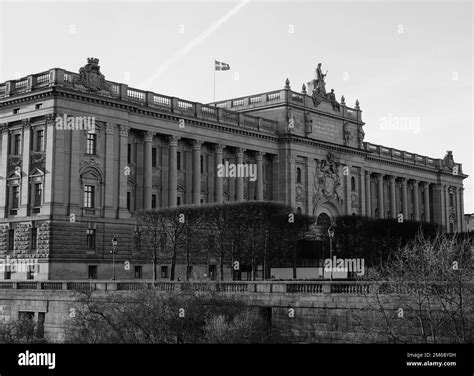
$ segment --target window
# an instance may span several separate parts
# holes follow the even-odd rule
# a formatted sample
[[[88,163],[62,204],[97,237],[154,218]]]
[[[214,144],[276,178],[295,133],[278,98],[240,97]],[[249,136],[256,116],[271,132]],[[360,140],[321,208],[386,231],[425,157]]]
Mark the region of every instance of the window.
[[[157,150],[156,148],[152,148],[152,167],[156,167],[157,165],[156,161],[157,155]]]
[[[177,197],[177,206],[180,206],[181,204],[181,197]]]
[[[130,142],[127,146],[127,163],[129,163],[130,165],[131,161],[131,145]]]
[[[131,204],[131,192],[127,192],[127,208],[130,212],[131,208],[130,206]]]
[[[454,224],[452,223],[449,224],[450,232],[450,233],[454,233]]]
[[[209,279],[213,281],[217,280],[216,279],[216,265],[209,265],[208,272],[209,270]]]
[[[20,112],[20,108],[17,108],[13,109],[13,114],[19,114]]]
[[[95,206],[95,187],[91,185],[86,185],[84,189],[84,207],[87,208],[94,208]]]
[[[202,154],[200,157],[200,172],[203,173],[204,171],[204,159]]]
[[[89,265],[88,268],[88,278],[91,279],[97,279],[97,265]]]
[[[88,229],[87,232],[87,249],[90,250],[95,250],[96,248],[96,230],[94,229]]]
[[[42,202],[42,183],[37,183],[35,184],[34,195],[34,206],[36,207],[41,206]]]
[[[152,209],[155,209],[156,207],[156,195],[154,194],[153,193],[152,198],[151,205]]]
[[[34,312],[22,311],[18,311],[18,321],[22,322],[21,323],[21,326],[24,331],[24,335],[32,337],[34,336]]]
[[[34,279],[35,271],[35,265],[28,265],[27,268],[27,279],[30,280]]]
[[[135,278],[137,279],[141,279],[142,277],[142,266],[135,266],[134,270]]]
[[[43,108],[43,104],[41,103],[39,103],[35,105],[35,109],[38,109],[36,110],[41,109]]]
[[[36,133],[37,137],[36,138],[36,151],[39,152],[44,150],[44,130],[38,130]]]
[[[14,245],[15,231],[14,229],[9,229],[8,232],[8,248],[9,250],[13,250],[14,249]]]
[[[20,187],[18,186],[13,186],[12,189],[12,207],[13,209],[17,209],[19,206],[19,192]]]
[[[36,227],[32,227],[30,230],[30,239],[31,250],[36,250],[37,248],[37,229]]]
[[[450,192],[449,197],[450,206],[454,206],[454,196],[452,192],[451,194]]]
[[[356,186],[355,177],[351,177],[351,189],[352,191],[356,191]]]
[[[44,338],[44,330],[45,316],[45,312],[38,312],[38,319],[37,324],[36,337],[39,338]]]
[[[134,242],[135,252],[140,252],[141,242],[141,234],[139,230],[135,230],[134,233],[133,238],[134,236]]]
[[[168,267],[169,266],[161,266],[161,278],[169,278]]]
[[[301,207],[298,207],[296,212],[297,212],[298,215],[301,215],[302,214],[302,210]]]
[[[10,280],[11,278],[11,265],[9,265],[5,264],[4,267],[4,279],[6,280]]]
[[[96,147],[97,135],[93,133],[88,133],[87,136],[86,150],[86,154],[90,154],[95,155],[96,153]]]
[[[180,170],[181,168],[181,152],[177,152],[177,170]]]
[[[19,134],[15,134],[14,137],[14,155],[20,155],[21,151],[21,135]]]
[[[296,170],[296,181],[297,183],[301,183],[301,169],[298,167]]]

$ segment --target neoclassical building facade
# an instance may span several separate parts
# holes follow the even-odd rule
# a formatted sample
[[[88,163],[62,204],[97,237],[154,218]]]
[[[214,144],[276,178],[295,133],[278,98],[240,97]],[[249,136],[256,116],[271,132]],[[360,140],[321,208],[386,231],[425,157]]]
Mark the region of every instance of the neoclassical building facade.
[[[0,84],[0,259],[32,258],[39,266],[23,272],[4,269],[0,279],[110,279],[112,266],[111,239],[117,236],[117,278],[149,278],[149,265],[135,264],[136,240],[135,213],[139,210],[194,204],[256,200],[271,200],[287,203],[297,211],[325,219],[350,214],[381,218],[402,218],[439,223],[449,232],[465,232],[463,208],[463,180],[467,177],[449,150],[443,158],[433,158],[366,142],[360,104],[356,100],[354,107],[347,106],[343,97],[337,102],[333,91],[326,92],[324,76],[317,71],[316,77],[298,92],[292,90],[288,79],[283,89],[214,103],[203,104],[131,88],[124,84],[105,80],[96,59],[92,58],[76,73],[57,68]],[[252,164],[256,166],[256,180],[248,177],[217,176],[218,165],[226,162],[236,165]],[[161,277],[166,278],[167,271],[165,264],[161,270]],[[127,261],[132,263],[128,270],[121,266]]]

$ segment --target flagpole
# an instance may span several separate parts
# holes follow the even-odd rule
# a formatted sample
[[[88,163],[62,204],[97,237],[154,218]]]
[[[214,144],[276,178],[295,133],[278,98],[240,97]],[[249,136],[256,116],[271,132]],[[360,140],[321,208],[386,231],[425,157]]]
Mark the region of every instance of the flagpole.
[[[216,61],[214,57],[214,64],[213,62],[214,69],[213,67],[214,73],[214,85],[213,98],[214,103],[215,101],[215,87],[216,89],[215,82],[215,70],[216,72],[215,61]]]

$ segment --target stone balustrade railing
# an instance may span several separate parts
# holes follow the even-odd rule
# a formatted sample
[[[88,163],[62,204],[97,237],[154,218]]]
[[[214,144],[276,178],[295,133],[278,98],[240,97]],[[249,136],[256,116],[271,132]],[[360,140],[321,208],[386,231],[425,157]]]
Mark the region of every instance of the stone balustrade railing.
[[[52,290],[81,291],[134,291],[152,289],[159,291],[168,292],[186,291],[232,293],[243,293],[310,294],[365,294],[378,292],[389,294],[400,293],[407,294],[413,291],[417,285],[412,282],[407,282],[396,284],[383,281],[267,281],[225,281],[221,282],[211,281],[206,282],[156,281],[144,280],[140,281],[81,280],[77,281],[0,281],[0,290]],[[454,289],[458,287],[446,283],[433,283],[430,288],[435,289]],[[470,282],[469,287],[473,290],[474,282]]]
[[[136,104],[174,113],[185,116],[200,118],[223,123],[228,126],[256,131],[274,135],[278,124],[276,121],[253,116],[213,106],[158,94],[152,92],[131,88],[126,85],[106,80],[107,90],[95,93],[105,97],[127,101]],[[75,90],[78,90],[74,83],[79,81],[79,74],[66,71],[62,69],[51,69],[53,70],[32,75],[16,80],[11,80],[4,83],[0,83],[0,99],[9,97],[15,95],[20,95],[31,91],[54,86],[61,86]]]
[[[415,165],[425,166],[431,168],[436,168],[438,169],[443,167],[443,159],[433,159],[429,157],[419,155],[401,150],[390,148],[380,145],[364,142],[365,150],[377,155],[383,157],[398,161]],[[458,173],[462,175],[462,164],[458,163]]]

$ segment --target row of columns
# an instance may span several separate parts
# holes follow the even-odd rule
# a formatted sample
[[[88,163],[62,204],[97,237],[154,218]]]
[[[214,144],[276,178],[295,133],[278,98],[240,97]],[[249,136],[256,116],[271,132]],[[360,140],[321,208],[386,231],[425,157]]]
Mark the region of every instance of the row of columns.
[[[379,218],[385,218],[384,175],[376,172],[377,206]],[[372,212],[372,203],[371,199],[372,195],[371,188],[371,177],[372,173],[369,171],[365,171],[365,182],[362,178],[360,183],[364,183],[363,187],[365,195],[364,199],[365,203],[363,210],[369,217]],[[389,192],[390,218],[397,218],[396,191],[396,177],[389,175]],[[401,181],[401,211],[403,214],[404,218],[408,218],[408,197],[407,178],[399,178]],[[412,180],[413,191],[415,192],[413,196],[414,218],[416,220],[420,220],[419,182],[415,180]],[[424,206],[425,221],[429,222],[431,217],[430,210],[430,196],[429,187],[430,183],[426,182],[423,182],[424,188],[423,200]]]
[[[168,136],[169,145],[168,172],[168,206],[172,207],[177,205],[177,183],[178,175],[177,162],[178,142],[180,138],[176,136]],[[152,147],[154,134],[151,132],[146,132],[144,141],[144,210],[151,209],[152,185]],[[192,145],[192,204],[200,204],[201,196],[201,170],[200,166],[202,141],[198,140],[193,140]],[[215,144],[214,148],[215,154],[215,202],[219,203],[223,202],[223,178],[217,175],[217,166],[222,163],[224,145],[219,144]],[[256,199],[260,201],[263,200],[263,157],[265,153],[261,152],[257,152],[256,156],[257,178]],[[240,202],[244,201],[243,177],[236,177],[236,201]],[[240,148],[236,148],[236,164],[243,164],[243,155],[246,149]]]

